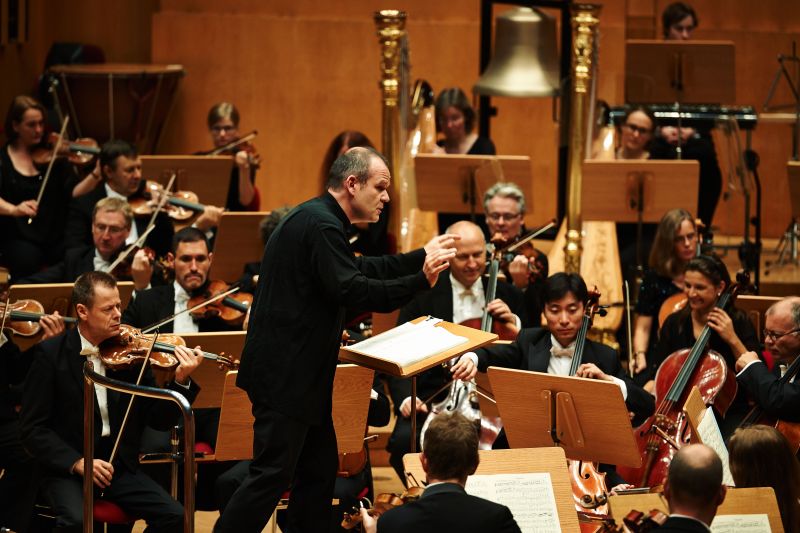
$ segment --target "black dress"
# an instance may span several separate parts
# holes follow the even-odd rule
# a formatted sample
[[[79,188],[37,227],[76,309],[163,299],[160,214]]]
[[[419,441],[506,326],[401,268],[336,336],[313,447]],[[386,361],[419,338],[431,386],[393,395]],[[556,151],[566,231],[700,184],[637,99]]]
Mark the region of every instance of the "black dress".
[[[636,376],[636,381],[641,384],[653,378],[655,374],[655,362],[652,357],[654,348],[657,343],[659,334],[659,324],[658,315],[661,307],[667,298],[682,291],[675,285],[670,278],[660,275],[652,269],[646,272],[640,286],[635,311],[638,315],[652,318],[648,345],[646,349],[647,357],[647,368]]]

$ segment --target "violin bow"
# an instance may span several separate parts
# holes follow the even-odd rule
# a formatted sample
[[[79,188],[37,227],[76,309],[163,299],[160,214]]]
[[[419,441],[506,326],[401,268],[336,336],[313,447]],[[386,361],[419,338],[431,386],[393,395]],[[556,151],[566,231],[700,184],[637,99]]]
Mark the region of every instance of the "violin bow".
[[[164,194],[159,199],[156,208],[154,209],[150,219],[148,222],[147,228],[154,226],[158,215],[160,211],[164,206],[168,200],[171,193],[172,187],[176,178],[177,174],[173,171],[167,185],[164,189]]]
[[[251,140],[257,136],[258,132],[257,130],[253,130],[253,131],[246,135],[238,139],[220,147],[210,151],[207,155],[212,156],[218,155],[223,152]]]
[[[67,115],[63,121],[59,136],[55,144],[52,156],[49,163],[43,180],[36,199],[37,205],[40,203],[46,186],[49,180],[50,175],[56,159],[56,155],[62,143],[69,120],[69,115]],[[27,222],[30,226],[33,220],[33,217],[29,217]]]
[[[549,223],[536,230],[531,231],[530,233],[518,241],[500,250],[501,253],[514,252],[518,248],[530,241],[556,225],[556,220],[552,219]]]
[[[10,290],[8,290],[6,294],[5,304],[4,305],[2,321],[0,323],[0,335],[2,335],[8,315],[10,314],[9,308],[10,302]],[[6,339],[9,340],[11,339]]]
[[[145,241],[150,232],[154,229],[155,225],[149,225],[146,230],[141,234],[137,240],[126,248],[126,250],[119,254],[115,260],[103,271],[107,273],[113,272],[116,267],[129,256],[134,249],[143,247]]]
[[[229,295],[241,289],[237,286],[204,301],[192,307],[173,314],[169,317],[157,323],[144,328],[141,332],[144,334],[154,331],[166,324],[173,321],[179,316],[186,313],[189,313],[204,306],[224,298]]]

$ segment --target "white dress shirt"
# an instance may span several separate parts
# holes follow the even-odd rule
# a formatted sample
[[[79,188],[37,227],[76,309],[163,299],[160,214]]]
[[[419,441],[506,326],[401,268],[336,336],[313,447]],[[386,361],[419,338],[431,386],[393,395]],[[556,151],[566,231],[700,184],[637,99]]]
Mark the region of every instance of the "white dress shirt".
[[[176,333],[199,333],[199,326],[194,320],[190,313],[182,313],[175,318],[172,330]],[[173,284],[175,295],[174,313],[176,314],[187,309],[187,305],[191,296],[174,280]]]
[[[482,317],[486,305],[483,285],[479,279],[469,288],[465,287],[462,283],[455,279],[451,272],[450,279],[452,289],[453,307],[453,323],[459,324],[467,320]]]
[[[89,342],[80,332],[80,327],[78,331],[81,343],[81,355],[85,355],[88,360],[92,362],[94,371],[102,376],[106,375],[105,367],[99,356],[98,347]],[[108,410],[107,389],[95,383],[95,392],[102,421],[101,437],[105,437],[110,436],[110,424]]]
[[[93,260],[93,267],[95,271],[107,272],[108,266],[109,268],[112,263],[103,259],[96,247]]]
[[[139,237],[138,230],[135,221],[131,225],[131,227],[129,235],[125,242],[125,243],[129,245],[134,243]],[[128,201],[127,197],[115,191],[106,183],[104,185],[107,197],[114,198],[118,198],[123,200]]]
[[[551,356],[548,365],[548,373],[556,375],[569,376],[569,373],[575,348],[575,340],[566,347],[563,347],[551,333]],[[624,400],[627,400],[627,387],[624,381],[614,376],[608,376],[620,387]]]

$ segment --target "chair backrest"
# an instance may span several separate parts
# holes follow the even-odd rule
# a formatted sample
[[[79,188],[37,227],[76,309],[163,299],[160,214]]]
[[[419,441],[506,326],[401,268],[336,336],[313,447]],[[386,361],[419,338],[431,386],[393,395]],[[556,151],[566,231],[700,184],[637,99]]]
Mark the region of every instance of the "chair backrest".
[[[736,302],[736,306],[747,314],[756,329],[759,341],[763,343],[763,330],[765,322],[765,313],[772,305],[781,299],[780,297],[768,296],[742,295],[737,298]]]

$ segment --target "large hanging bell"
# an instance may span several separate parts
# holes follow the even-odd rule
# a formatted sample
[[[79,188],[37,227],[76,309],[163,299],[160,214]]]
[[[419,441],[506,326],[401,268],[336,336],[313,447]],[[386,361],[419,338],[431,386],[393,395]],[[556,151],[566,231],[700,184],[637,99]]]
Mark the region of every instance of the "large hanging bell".
[[[496,23],[494,56],[482,76],[474,86],[474,91],[482,95],[515,97],[545,97],[559,94],[559,69],[555,19],[543,12],[533,8],[519,7],[506,12],[497,17]]]

